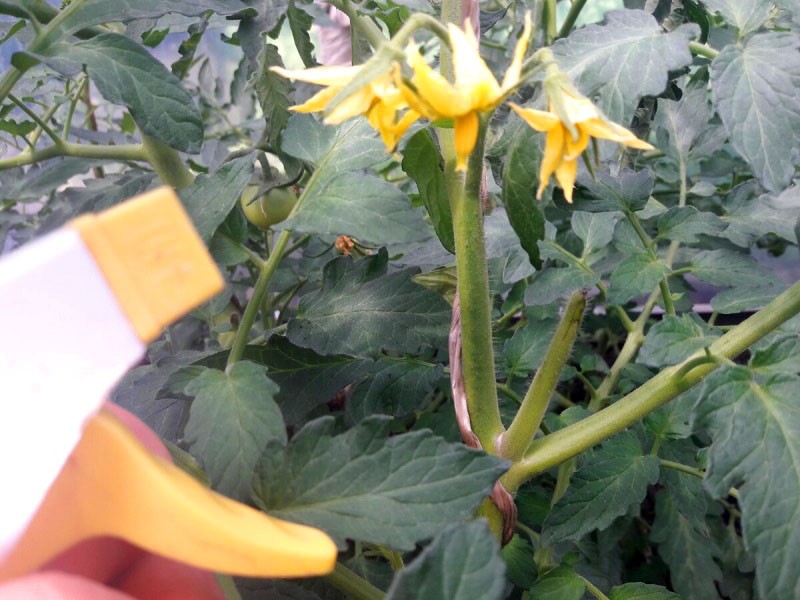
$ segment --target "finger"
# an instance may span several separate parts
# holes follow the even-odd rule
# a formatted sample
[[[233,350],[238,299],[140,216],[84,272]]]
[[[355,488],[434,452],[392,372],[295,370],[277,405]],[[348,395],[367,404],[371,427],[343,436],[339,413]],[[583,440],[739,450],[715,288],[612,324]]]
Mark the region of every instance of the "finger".
[[[160,600],[184,600],[188,598],[195,600],[226,600],[212,573],[194,568],[185,564],[148,553],[135,563],[115,584],[116,588],[139,600],[150,600],[156,597]]]
[[[23,599],[36,600],[132,600],[131,596],[116,590],[110,589],[98,583],[75,575],[57,572],[40,572],[22,577],[0,585],[0,600],[19,600]]]

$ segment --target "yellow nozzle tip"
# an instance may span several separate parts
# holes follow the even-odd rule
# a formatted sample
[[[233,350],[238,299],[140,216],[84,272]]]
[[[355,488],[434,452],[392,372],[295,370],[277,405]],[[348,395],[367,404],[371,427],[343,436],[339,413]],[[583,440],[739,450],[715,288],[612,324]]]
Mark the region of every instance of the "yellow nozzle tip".
[[[92,254],[129,321],[142,341],[148,342],[156,339],[164,327],[222,290],[224,281],[201,239],[195,230],[179,199],[171,188],[162,187],[136,197],[99,214],[80,217],[69,224],[79,233]]]

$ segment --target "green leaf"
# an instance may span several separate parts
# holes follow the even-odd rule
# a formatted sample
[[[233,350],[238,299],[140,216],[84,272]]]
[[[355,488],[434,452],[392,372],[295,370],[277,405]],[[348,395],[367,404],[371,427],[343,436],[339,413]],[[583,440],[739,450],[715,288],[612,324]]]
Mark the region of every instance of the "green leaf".
[[[36,129],[37,125],[32,121],[27,120],[18,122],[13,119],[0,119],[0,130],[9,133],[14,136],[21,137],[27,136],[31,132]]]
[[[43,219],[38,232],[41,234],[56,229],[77,216],[89,212],[99,212],[146,191],[152,182],[154,177],[152,173],[130,170],[121,175],[107,175],[101,179],[85,179],[85,187],[70,187],[57,194],[55,201],[48,202],[48,209],[56,209]]]
[[[414,283],[411,279],[418,269],[403,269],[387,274],[388,258],[386,250],[382,249],[378,254],[358,260],[345,256],[336,258],[326,264],[323,271],[323,285],[321,291],[305,295],[300,303],[297,318],[289,322],[287,336],[296,345],[311,348],[321,354],[345,354],[370,358],[384,351],[394,354],[416,353],[424,346],[442,347],[449,332],[450,307],[438,294]]]
[[[788,186],[792,178],[800,144],[800,98],[797,93],[797,82],[800,77],[800,37],[791,33],[771,32],[752,36],[744,45],[734,44],[726,46],[714,60],[711,66],[711,83],[713,103],[724,124],[734,148],[748,163],[764,187],[771,191],[779,192]]]
[[[662,320],[651,327],[641,348],[637,359],[639,363],[655,367],[662,367],[679,363],[698,350],[709,346],[719,337],[719,333],[708,327],[704,321],[695,315],[684,314],[679,316],[665,316]]]
[[[384,146],[375,133],[364,119],[354,119],[335,127],[327,126],[316,120],[312,116],[299,114],[291,116],[282,137],[282,150],[288,154],[309,163],[315,167],[316,185],[322,185],[328,180],[343,173],[368,168],[386,159]]]
[[[699,27],[693,24],[682,25],[668,33],[663,33],[655,18],[643,11],[617,10],[606,13],[602,24],[588,26],[575,30],[565,39],[557,41],[552,48],[560,67],[567,72],[583,93],[589,96],[599,95],[604,112],[614,121],[625,123],[629,122],[640,99],[644,96],[657,96],[666,88],[669,72],[691,64],[692,58],[687,43],[699,35]],[[645,70],[640,67],[644,64],[648,65]]]
[[[610,277],[609,302],[613,304],[622,304],[635,297],[650,293],[659,283],[670,270],[662,260],[652,258],[648,253],[640,253],[630,256],[622,261]]]
[[[410,138],[403,151],[402,169],[416,182],[420,197],[428,212],[437,235],[442,244],[450,253],[454,253],[454,238],[449,198],[446,190],[444,173],[442,167],[442,158],[428,130],[423,129]]]
[[[795,226],[800,218],[800,188],[796,185],[787,189],[777,196],[769,194],[759,195],[757,185],[742,184],[736,188],[727,196],[724,206],[726,214],[721,217],[729,225],[721,235],[740,247],[748,248],[759,238],[767,234],[772,233],[792,243],[798,243]]]
[[[657,219],[658,237],[690,244],[695,244],[702,240],[701,236],[717,236],[727,227],[726,223],[712,212],[701,212],[691,206],[676,206],[670,208]]]
[[[623,211],[633,212],[641,210],[646,206],[654,187],[654,177],[653,172],[647,169],[635,172],[624,168],[614,175],[605,170],[597,170],[594,178],[582,175],[579,179],[580,187],[576,192],[574,202],[574,210],[592,212]]]
[[[699,252],[692,258],[691,265],[692,274],[706,282],[721,286],[754,286],[762,284],[769,284],[773,278],[770,273],[766,273],[750,255],[725,249],[720,249]]]
[[[301,8],[294,0],[290,0],[287,9],[287,18],[294,43],[298,53],[305,67],[308,68],[315,66],[314,53],[314,46],[309,33],[314,21],[312,16]]]
[[[194,17],[199,16],[209,10],[219,15],[231,15],[248,9],[248,5],[238,0],[85,0],[69,12],[69,18],[60,20],[58,33],[63,36],[94,25],[117,22],[127,22],[140,19],[155,19],[171,12]]]
[[[484,518],[465,524],[451,527],[436,536],[431,544],[407,567],[397,573],[387,593],[387,600],[412,600],[442,598],[449,598],[461,600],[499,600],[504,597],[505,585],[505,565],[500,555],[499,545],[489,529]]]
[[[398,187],[377,176],[358,173],[344,173],[322,186],[315,186],[310,190],[306,190],[304,203],[293,216],[274,228],[301,233],[313,233],[336,236],[343,234],[365,241],[381,244],[393,244],[424,240],[430,236],[430,231],[420,212],[412,208],[410,200]]]
[[[347,386],[365,377],[373,371],[373,361],[341,355],[322,356],[312,350],[295,346],[284,337],[272,336],[265,347],[258,347],[258,355],[247,354],[246,358],[257,361],[267,366],[270,378],[281,387],[275,398],[280,406],[287,424],[296,425],[314,408],[331,400]]]
[[[0,28],[0,45],[1,45],[13,38],[18,32],[26,27],[27,23],[25,20],[20,20],[15,23],[4,22]]]
[[[98,164],[97,160],[68,157],[32,166],[20,179],[11,184],[4,183],[0,188],[0,199],[21,202],[40,199],[45,195],[54,191],[60,186],[66,183],[72,177],[86,172]]]
[[[574,266],[564,268],[548,268],[535,274],[532,284],[526,288],[524,299],[525,304],[530,306],[541,305],[546,305],[567,296],[576,289],[588,289],[592,287],[600,280],[600,276],[593,272],[589,272]]]
[[[541,265],[538,242],[544,238],[544,217],[535,199],[535,191],[538,185],[538,174],[541,157],[541,134],[522,124],[512,137],[507,150],[507,157],[503,170],[503,201],[509,221],[532,265],[538,269]]]
[[[618,517],[627,513],[630,506],[641,502],[645,497],[648,485],[655,483],[658,478],[659,468],[658,457],[643,454],[640,444],[633,433],[623,432],[606,442],[592,453],[572,477],[569,487],[564,495],[555,505],[545,520],[542,532],[542,543],[547,546],[558,541],[579,539],[591,531],[605,529]]]
[[[713,373],[705,382],[700,401],[695,408],[695,428],[707,428],[713,440],[708,453],[709,467],[706,474],[706,487],[715,498],[726,497],[732,484],[738,486],[745,546],[756,556],[756,579],[759,595],[764,598],[792,598],[800,596],[800,572],[796,567],[796,558],[800,553],[800,412],[796,400],[800,394],[800,379],[795,375],[777,374],[761,382],[745,367],[731,367]]]
[[[653,122],[669,135],[669,144],[659,144],[659,146],[680,161],[687,162],[694,146],[704,132],[708,130],[712,112],[707,99],[708,94],[705,85],[701,86],[691,87],[686,89],[680,101],[660,99],[658,103],[658,110]]]
[[[606,213],[597,213],[578,211],[572,213],[571,225],[573,232],[584,242],[583,255],[585,257],[595,251],[603,248],[609,244],[613,238],[614,228],[618,219],[618,215]]]
[[[43,49],[36,56],[52,68],[68,76],[77,74],[84,64],[90,77],[105,99],[113,103],[126,106],[142,132],[158,139],[175,149],[191,153],[198,153],[202,145],[204,128],[202,119],[192,97],[181,85],[180,81],[143,47],[121,34],[108,33],[74,43],[56,43]]]
[[[452,523],[469,518],[507,466],[507,462],[459,444],[450,444],[425,430],[389,437],[390,418],[371,417],[343,434],[334,435],[334,418],[324,418],[311,422],[298,432],[284,451],[273,445],[263,453],[254,482],[254,500],[271,515],[320,528],[328,533],[342,549],[349,539],[379,544],[397,550],[411,550],[420,541],[431,538]]]
[[[678,501],[668,490],[660,492],[656,498],[656,517],[651,535],[651,539],[658,544],[658,553],[669,566],[672,573],[671,581],[673,586],[681,597],[701,600],[718,600],[719,597],[714,582],[722,580],[722,574],[719,566],[714,559],[720,552],[707,532],[702,516],[690,518],[682,513]]]
[[[198,46],[208,26],[210,14],[205,13],[199,21],[189,26],[187,30],[188,38],[184,39],[178,47],[178,52],[182,56],[171,65],[171,71],[178,79],[183,80],[186,76],[194,63]]]
[[[289,108],[293,103],[290,97],[293,88],[290,81],[269,70],[273,66],[283,67],[284,63],[276,46],[267,43],[262,45],[258,57],[258,70],[254,72],[252,79],[257,98],[267,123],[269,143],[274,147],[278,148],[281,134],[287,125],[291,115]]]
[[[175,443],[180,437],[188,408],[186,400],[172,397],[165,390],[171,378],[175,373],[203,357],[205,353],[194,351],[185,351],[152,360],[151,364],[132,369],[116,385],[110,396],[111,401],[130,411],[143,421],[162,438]]]
[[[712,298],[711,302],[711,306],[713,310],[722,314],[733,314],[762,307],[772,300],[786,289],[786,285],[761,284],[761,285],[750,287],[743,286],[724,290]]]
[[[382,414],[397,417],[405,417],[424,407],[423,402],[442,377],[443,365],[423,363],[409,360],[381,359],[375,362],[372,375],[369,380],[359,383],[347,401],[346,414],[355,423],[375,414]]]
[[[544,358],[558,323],[557,319],[547,319],[542,321],[528,322],[523,327],[517,328],[511,338],[504,343],[503,350],[507,374],[511,376],[517,374],[526,374],[539,368]]]
[[[178,192],[182,202],[192,220],[195,227],[204,241],[208,242],[236,204],[239,197],[252,176],[253,172],[253,158],[249,155],[231,161],[222,165],[215,173],[198,175],[192,183]]]
[[[263,51],[265,44],[265,34],[274,30],[284,15],[288,7],[288,0],[248,0],[251,9],[246,16],[240,20],[237,37],[243,53],[254,71],[258,69],[259,56]]]
[[[760,27],[768,17],[772,8],[772,3],[761,0],[701,0],[710,12],[718,12],[729,23],[739,29],[739,36],[742,37]]]
[[[508,579],[517,586],[523,589],[530,589],[534,584],[536,577],[536,565],[534,561],[534,552],[530,543],[519,535],[514,535],[511,541],[502,548],[502,555],[507,567]]]
[[[661,586],[636,582],[634,583],[627,583],[613,588],[610,593],[609,600],[680,600],[680,596],[672,592]]]
[[[279,387],[267,377],[263,367],[247,361],[237,362],[228,372],[211,369],[205,369],[185,387],[186,393],[194,397],[185,431],[185,438],[192,452],[201,462],[215,488],[226,495],[239,499],[247,499],[255,467],[263,450],[271,441],[286,444],[286,431],[280,411],[274,399]]]
[[[764,375],[777,374],[800,374],[800,338],[793,336],[782,336],[765,348],[759,349],[754,352],[749,362],[749,368]]]
[[[530,597],[539,600],[583,600],[586,587],[585,581],[569,566],[561,565],[547,572],[538,579],[530,591]]]

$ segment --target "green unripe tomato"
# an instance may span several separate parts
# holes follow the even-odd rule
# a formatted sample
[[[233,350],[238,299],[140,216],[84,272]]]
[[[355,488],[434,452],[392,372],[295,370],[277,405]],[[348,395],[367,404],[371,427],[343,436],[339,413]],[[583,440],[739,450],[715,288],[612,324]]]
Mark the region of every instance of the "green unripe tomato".
[[[297,200],[297,196],[291,187],[273,188],[259,198],[254,200],[256,194],[258,190],[257,186],[248,185],[244,190],[240,198],[241,206],[246,217],[253,225],[265,230],[271,226],[285,220],[289,215]]]

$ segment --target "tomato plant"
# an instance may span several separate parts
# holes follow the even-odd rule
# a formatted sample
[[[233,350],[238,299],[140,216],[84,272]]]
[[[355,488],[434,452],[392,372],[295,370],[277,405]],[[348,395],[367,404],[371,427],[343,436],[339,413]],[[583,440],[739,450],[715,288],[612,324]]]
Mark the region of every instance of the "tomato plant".
[[[0,1],[0,50],[7,69],[0,80],[0,238],[4,250],[161,183],[174,186],[228,282],[225,292],[167,331],[113,393],[113,400],[143,417],[160,435],[193,455],[215,489],[276,516],[320,528],[335,540],[341,552],[336,570],[326,578],[302,581],[236,580],[242,598],[477,599],[800,598],[800,398],[798,249],[800,126],[800,11],[791,0],[525,1],[400,0],[395,2],[207,0],[73,0],[60,10],[38,0]],[[277,159],[288,174],[275,185],[269,163]]]

